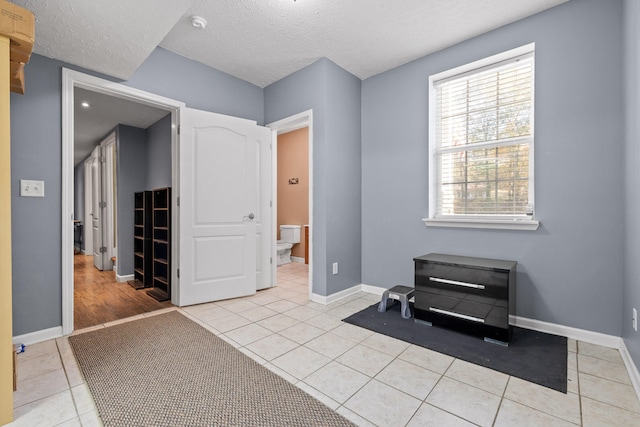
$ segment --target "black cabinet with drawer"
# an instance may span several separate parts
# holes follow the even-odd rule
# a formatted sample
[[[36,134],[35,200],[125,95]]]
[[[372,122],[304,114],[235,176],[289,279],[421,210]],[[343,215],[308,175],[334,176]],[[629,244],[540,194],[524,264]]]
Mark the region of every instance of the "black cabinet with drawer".
[[[515,315],[516,291],[516,270],[517,262],[501,260],[457,256],[432,253],[415,258],[415,319],[436,325],[448,327],[483,336],[491,340],[509,342],[511,335],[509,324],[509,314]]]

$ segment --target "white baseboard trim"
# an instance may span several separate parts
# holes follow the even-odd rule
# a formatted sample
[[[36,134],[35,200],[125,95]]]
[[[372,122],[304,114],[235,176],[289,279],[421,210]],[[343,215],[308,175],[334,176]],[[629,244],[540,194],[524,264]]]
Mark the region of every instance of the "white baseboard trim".
[[[640,400],[640,373],[637,367],[634,363],[623,339],[621,339],[621,345],[619,350],[633,386],[638,397]]]
[[[357,293],[361,291],[361,285],[357,285],[352,287],[336,293],[327,296],[323,296],[318,294],[312,293],[310,296],[311,301],[326,305],[347,297]]]
[[[305,259],[304,258],[291,256],[291,258],[290,256],[292,262],[300,263],[304,263]]]
[[[135,276],[135,274],[125,275],[121,276],[116,274],[116,281],[119,282],[125,282],[130,280],[134,280]]]
[[[22,335],[16,336],[12,338],[12,344],[22,344],[29,345],[34,344],[63,336],[62,331],[62,326],[51,328],[33,332]]]
[[[616,349],[620,349],[622,341],[620,337],[590,331],[566,326],[518,316],[510,316],[510,324],[527,329],[563,336],[574,340],[586,342],[602,346]]]

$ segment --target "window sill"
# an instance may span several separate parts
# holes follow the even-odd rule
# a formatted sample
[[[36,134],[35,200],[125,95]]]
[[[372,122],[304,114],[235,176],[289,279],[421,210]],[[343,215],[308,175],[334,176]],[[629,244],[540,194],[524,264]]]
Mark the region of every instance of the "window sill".
[[[538,229],[540,224],[539,221],[522,219],[523,220],[491,220],[472,218],[468,218],[464,219],[460,218],[452,219],[446,219],[440,218],[436,219],[432,218],[423,218],[422,220],[427,227],[448,227],[465,228],[488,229],[513,230],[518,230],[533,231]]]

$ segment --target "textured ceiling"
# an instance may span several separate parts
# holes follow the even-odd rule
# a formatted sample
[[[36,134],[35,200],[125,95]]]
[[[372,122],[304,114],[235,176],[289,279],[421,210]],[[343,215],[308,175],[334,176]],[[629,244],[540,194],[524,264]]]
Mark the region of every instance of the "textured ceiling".
[[[361,79],[366,78],[559,4],[567,0],[247,0],[62,0],[54,1],[32,0],[11,0],[17,4],[32,10],[36,16],[36,42],[33,52],[122,79],[128,79],[158,45],[176,53],[215,68],[263,88],[324,56]],[[203,31],[192,28],[189,17],[195,14],[203,17],[210,23]]]

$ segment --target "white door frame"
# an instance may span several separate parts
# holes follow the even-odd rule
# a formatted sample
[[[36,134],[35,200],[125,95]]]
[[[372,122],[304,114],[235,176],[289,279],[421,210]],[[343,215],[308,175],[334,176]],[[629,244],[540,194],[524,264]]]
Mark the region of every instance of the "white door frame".
[[[93,76],[76,71],[63,68],[62,73],[62,222],[61,226],[62,234],[61,244],[62,264],[62,335],[69,335],[73,330],[73,273],[74,269],[73,254],[74,184],[74,88],[77,87],[147,105],[169,111],[172,117],[172,187],[178,189],[178,172],[179,160],[177,146],[178,137],[177,132],[180,108],[186,106],[184,103]],[[172,219],[172,241],[178,242],[178,214],[173,214]],[[172,212],[179,213],[176,204],[177,192],[172,197]],[[179,286],[179,282],[176,273],[176,268],[172,268],[172,283]],[[177,245],[172,245],[172,259],[177,259]]]
[[[104,259],[105,265],[105,270],[112,270],[113,266],[112,257],[117,257],[115,233],[117,232],[117,173],[113,170],[116,167],[117,161],[114,155],[116,147],[116,132],[112,131],[100,144],[102,150],[102,154],[104,158],[102,172],[103,201],[107,203],[102,213],[103,235],[103,245],[107,248]]]
[[[91,229],[93,216],[92,193],[91,161],[88,157],[84,162],[84,186],[85,198],[84,209],[85,209],[83,221],[82,242],[85,248],[83,252],[86,256],[91,254],[89,248],[93,248],[93,239]]]
[[[302,112],[266,125],[266,127],[270,128],[278,135],[300,129],[305,127],[309,127],[308,138],[308,144],[309,158],[308,162],[309,178],[309,237],[309,261],[308,282],[309,298],[311,298],[313,291],[313,235],[314,231],[313,224],[313,110],[310,109]],[[274,143],[272,155],[273,162],[272,175],[273,173],[272,181],[273,213],[272,223],[273,231],[273,248],[272,252],[275,252],[277,231],[277,143],[277,138],[273,138]],[[274,286],[277,282],[277,263],[273,263],[273,280]],[[303,235],[301,230],[301,239]]]

